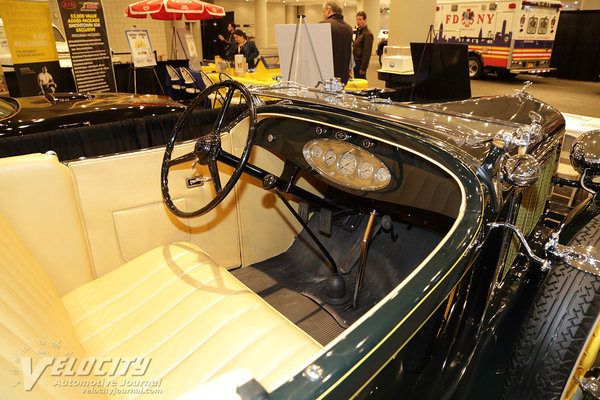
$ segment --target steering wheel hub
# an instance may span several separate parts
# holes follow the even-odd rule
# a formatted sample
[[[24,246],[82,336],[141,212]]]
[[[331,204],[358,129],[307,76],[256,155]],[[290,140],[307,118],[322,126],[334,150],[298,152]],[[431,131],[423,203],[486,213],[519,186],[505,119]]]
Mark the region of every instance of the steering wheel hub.
[[[216,160],[221,146],[220,136],[215,134],[212,132],[198,139],[194,147],[193,152],[197,159],[198,163],[205,165],[208,164],[209,160]]]

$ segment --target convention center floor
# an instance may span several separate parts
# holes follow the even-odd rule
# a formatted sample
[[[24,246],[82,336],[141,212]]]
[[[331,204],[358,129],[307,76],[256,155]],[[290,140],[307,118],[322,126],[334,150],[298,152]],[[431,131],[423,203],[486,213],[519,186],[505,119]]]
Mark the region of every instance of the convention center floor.
[[[494,74],[488,74],[483,80],[471,80],[471,92],[473,97],[490,96],[505,94],[511,94],[523,87],[524,82],[528,80],[534,83],[527,91],[537,98],[557,108],[560,112],[591,117],[600,118],[600,82],[577,81],[548,77],[522,74],[510,79],[500,79]],[[372,63],[367,71],[367,77],[370,87],[385,87],[385,82],[377,80],[377,70],[379,66]]]

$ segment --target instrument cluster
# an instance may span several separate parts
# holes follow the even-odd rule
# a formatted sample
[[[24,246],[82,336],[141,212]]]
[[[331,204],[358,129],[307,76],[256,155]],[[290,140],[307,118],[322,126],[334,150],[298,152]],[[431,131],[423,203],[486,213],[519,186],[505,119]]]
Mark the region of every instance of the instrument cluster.
[[[319,138],[306,143],[303,148],[303,154],[305,159],[311,167],[324,177],[340,185],[354,189],[371,191],[383,189],[390,183],[391,179],[390,171],[382,161],[370,152],[356,145],[343,141],[326,138]]]

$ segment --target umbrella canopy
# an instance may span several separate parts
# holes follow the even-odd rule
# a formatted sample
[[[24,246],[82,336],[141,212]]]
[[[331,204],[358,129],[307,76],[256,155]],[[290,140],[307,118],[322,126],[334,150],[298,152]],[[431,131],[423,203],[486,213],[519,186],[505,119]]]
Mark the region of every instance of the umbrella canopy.
[[[164,20],[179,20],[185,15],[186,20],[200,20],[214,18],[219,18],[225,16],[225,12],[223,7],[198,0],[144,0],[131,4],[125,10],[125,16],[135,18],[145,18],[149,14],[153,19]]]

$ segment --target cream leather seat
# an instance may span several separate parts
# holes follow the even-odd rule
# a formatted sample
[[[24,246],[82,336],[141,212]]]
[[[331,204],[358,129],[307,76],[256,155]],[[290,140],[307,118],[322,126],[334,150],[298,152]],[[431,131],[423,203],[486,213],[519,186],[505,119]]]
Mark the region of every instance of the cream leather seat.
[[[286,319],[221,267],[215,264],[202,250],[188,243],[177,243],[155,249],[135,259],[103,277],[79,287],[61,298],[44,270],[4,217],[0,213],[0,288],[2,295],[0,306],[0,383],[3,397],[46,399],[95,398],[86,393],[93,381],[115,382],[112,387],[128,387],[128,382],[160,390],[159,398],[174,398],[229,371],[245,368],[268,390],[274,389],[305,365],[321,348],[314,340]],[[31,391],[25,391],[24,386],[31,383],[23,373],[23,365],[30,369],[27,376],[34,376],[42,358],[65,356],[82,361],[84,357],[106,360],[105,372],[120,359],[132,358],[150,360],[147,370],[139,377],[131,369],[125,374],[95,374],[67,376],[64,366],[53,376],[56,360],[45,369]],[[133,390],[128,393],[97,394],[97,398],[133,398],[139,395]],[[70,379],[78,384],[63,386]]]

